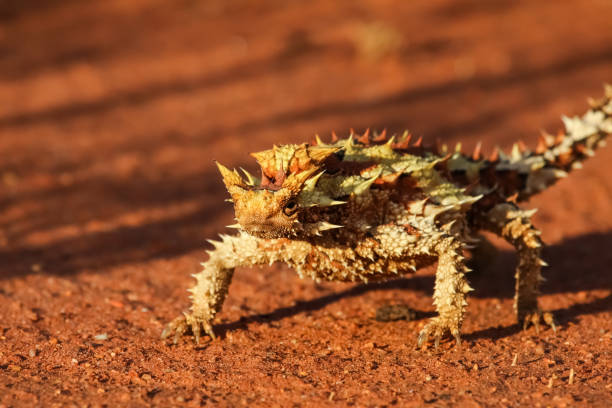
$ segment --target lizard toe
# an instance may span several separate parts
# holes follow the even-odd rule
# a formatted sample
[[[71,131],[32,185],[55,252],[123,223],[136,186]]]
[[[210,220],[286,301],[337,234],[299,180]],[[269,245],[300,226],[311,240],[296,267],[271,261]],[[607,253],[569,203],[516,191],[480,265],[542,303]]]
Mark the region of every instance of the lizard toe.
[[[530,325],[533,325],[536,331],[536,334],[540,335],[540,324],[542,320],[546,325],[550,326],[555,334],[557,330],[556,322],[552,313],[550,312],[544,312],[537,308],[531,311],[524,314],[522,320],[523,326],[523,330],[527,330]]]
[[[192,333],[195,343],[199,344],[201,337],[203,333],[210,336],[212,340],[216,338],[211,323],[196,317],[192,314],[185,312],[166,325],[161,334],[161,338],[164,339],[168,338],[173,335],[173,343],[177,344],[180,338],[186,333],[190,331]]]
[[[459,325],[451,321],[443,319],[439,317],[432,318],[421,331],[419,334],[417,342],[417,348],[421,348],[422,346],[426,346],[430,337],[433,337],[434,341],[434,348],[437,349],[440,343],[441,338],[448,332],[455,338],[457,346],[461,346],[460,332]]]

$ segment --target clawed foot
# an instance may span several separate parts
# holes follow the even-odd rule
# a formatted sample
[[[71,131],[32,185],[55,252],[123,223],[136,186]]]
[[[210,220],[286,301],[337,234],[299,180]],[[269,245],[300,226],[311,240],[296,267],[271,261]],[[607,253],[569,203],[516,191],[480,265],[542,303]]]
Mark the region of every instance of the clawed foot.
[[[177,344],[180,337],[189,330],[191,330],[196,344],[199,344],[201,334],[209,335],[213,341],[216,337],[211,324],[203,319],[195,317],[191,314],[185,312],[167,325],[162,332],[161,337],[163,339],[170,337],[174,332],[173,343]]]
[[[545,324],[549,325],[552,329],[556,335],[556,325],[553,314],[549,312],[543,312],[537,308],[536,310],[526,313],[522,319],[523,323],[523,330],[526,330],[530,324],[533,324],[536,330],[536,333],[539,335],[540,320],[543,320]],[[521,320],[519,317],[519,321]]]
[[[455,338],[459,348],[461,345],[460,331],[458,325],[443,319],[440,317],[436,317],[431,319],[421,331],[418,337],[417,348],[420,348],[427,343],[430,337],[434,337],[434,346],[437,350],[441,338],[449,331]]]

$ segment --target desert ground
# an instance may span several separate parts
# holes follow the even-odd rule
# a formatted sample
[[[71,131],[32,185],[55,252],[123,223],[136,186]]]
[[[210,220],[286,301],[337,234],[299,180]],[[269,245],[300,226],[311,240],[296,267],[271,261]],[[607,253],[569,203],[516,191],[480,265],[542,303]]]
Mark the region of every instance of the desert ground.
[[[524,205],[539,210],[534,219],[547,245],[541,306],[555,313],[560,330],[521,330],[512,311],[514,253],[501,241],[497,257],[469,276],[473,286],[460,349],[448,338],[436,349],[416,350],[416,336],[432,313],[433,268],[395,281],[372,284],[317,283],[300,279],[284,266],[237,270],[224,309],[217,319],[217,340],[204,339],[197,347],[187,335],[176,345],[159,338],[164,325],[188,307],[187,290],[212,239],[233,223],[232,207],[213,161],[257,172],[249,153],[282,143],[295,143],[366,128],[411,133],[451,144],[461,141],[466,150],[482,141],[485,152],[521,140],[534,147],[541,129],[555,133],[562,125],[559,116],[582,114],[587,108],[586,98],[602,96],[604,82],[612,82],[612,4],[609,0],[527,1],[280,1],[42,0],[35,2],[10,1],[0,4],[0,345],[0,407],[55,406],[265,406],[294,407],[329,406],[505,406],[602,407],[612,405],[612,147],[603,148],[578,171]],[[416,319],[380,323],[375,312],[386,305],[406,305],[416,311]]]

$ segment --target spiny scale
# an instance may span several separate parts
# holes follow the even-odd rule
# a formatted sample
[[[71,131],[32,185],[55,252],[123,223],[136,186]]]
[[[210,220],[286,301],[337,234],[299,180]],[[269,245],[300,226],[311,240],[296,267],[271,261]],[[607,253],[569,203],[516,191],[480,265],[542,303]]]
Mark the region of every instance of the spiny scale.
[[[518,141],[507,154],[497,147],[487,156],[478,142],[472,152],[464,153],[461,142],[450,148],[437,142],[432,146],[406,132],[398,136],[367,130],[360,135],[352,131],[341,139],[333,131],[329,142],[316,135],[312,144],[280,145],[252,154],[261,168],[260,179],[243,170],[244,179],[239,172],[217,164],[233,204],[237,223],[228,227],[240,229],[236,235],[221,235],[219,240],[208,241],[215,248],[207,251],[209,256],[190,291],[192,302],[191,311],[178,317],[163,332],[164,337],[174,334],[176,338],[190,328],[198,342],[201,332],[214,337],[212,324],[223,303],[235,268],[282,262],[295,269],[299,276],[320,280],[367,282],[397,277],[438,262],[433,300],[438,314],[425,325],[418,336],[417,346],[426,345],[430,338],[437,347],[442,336],[449,332],[460,345],[460,331],[467,303],[466,294],[472,291],[466,276],[470,270],[466,265],[464,252],[479,243],[478,232],[485,230],[504,238],[517,250],[519,258],[514,309],[519,323],[539,325],[540,320],[556,329],[552,315],[538,308],[537,297],[542,267],[547,265],[541,258],[542,242],[532,220],[535,210],[522,210],[516,204],[543,190],[565,176],[606,143],[604,139],[612,132],[612,87],[607,87],[604,99],[590,101],[591,109],[581,117],[563,118],[565,131],[553,136],[542,132],[534,151]]]

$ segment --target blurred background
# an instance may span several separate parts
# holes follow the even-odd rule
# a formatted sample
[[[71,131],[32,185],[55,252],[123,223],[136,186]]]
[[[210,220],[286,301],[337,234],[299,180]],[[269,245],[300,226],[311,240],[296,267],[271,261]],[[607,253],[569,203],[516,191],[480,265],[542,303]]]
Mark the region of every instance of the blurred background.
[[[11,275],[45,265],[61,273],[184,253],[200,248],[202,241],[231,221],[231,209],[223,200],[225,193],[212,160],[257,171],[248,153],[279,143],[310,141],[316,132],[326,139],[332,130],[341,133],[368,128],[400,132],[406,129],[429,140],[462,141],[468,148],[481,139],[489,152],[496,144],[506,148],[518,138],[533,146],[539,129],[558,130],[560,114],[581,114],[587,96],[600,96],[603,82],[612,80],[612,3],[608,0],[578,0],[561,2],[448,0],[422,1],[276,1],[116,0],[100,1],[46,0],[30,1],[4,0],[0,6],[0,252]]]
[[[350,128],[411,132],[427,141],[462,142],[466,150],[482,140],[485,153],[498,145],[506,149],[519,139],[534,147],[541,128],[555,133],[561,126],[560,116],[581,114],[587,109],[586,98],[602,96],[604,82],[612,82],[612,0],[453,0],[403,1],[313,0],[0,0],[0,406],[48,406],[63,400],[65,405],[106,406],[164,406],[212,404],[257,406],[275,400],[279,406],[335,406],[339,404],[365,406],[444,404],[451,406],[548,406],[599,405],[610,396],[612,281],[612,148],[601,149],[578,173],[530,201],[547,246],[543,309],[555,311],[563,334],[520,332],[512,311],[514,256],[507,250],[483,272],[470,275],[474,291],[464,326],[464,350],[433,357],[414,348],[416,334],[425,321],[382,323],[372,320],[378,306],[406,303],[423,315],[433,315],[431,270],[388,284],[352,286],[307,281],[279,265],[254,273],[238,270],[217,326],[220,338],[196,349],[186,336],[175,348],[158,340],[164,325],[188,306],[187,292],[210,239],[234,222],[232,209],[213,160],[258,172],[249,152],[267,149],[273,144],[310,141],[317,132],[325,140],[334,131],[346,136]],[[570,370],[576,370],[577,384],[565,386]]]

